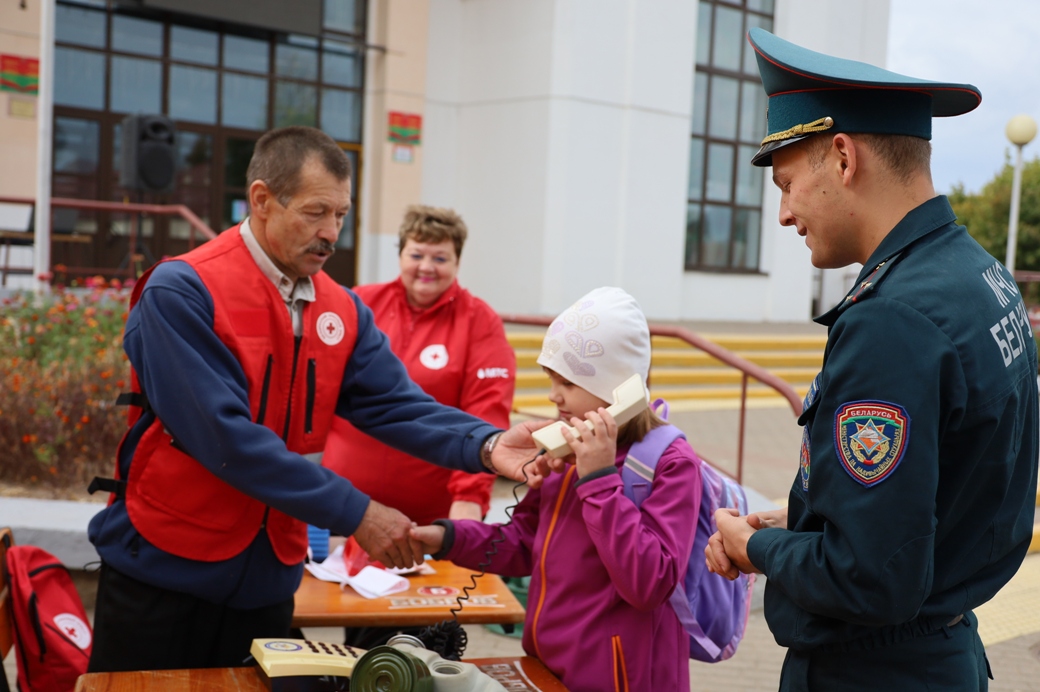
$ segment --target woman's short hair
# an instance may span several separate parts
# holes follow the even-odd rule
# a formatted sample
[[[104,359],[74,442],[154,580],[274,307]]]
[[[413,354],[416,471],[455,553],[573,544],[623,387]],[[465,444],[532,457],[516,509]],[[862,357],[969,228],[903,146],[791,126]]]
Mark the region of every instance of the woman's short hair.
[[[351,164],[346,154],[330,136],[318,129],[304,126],[291,126],[269,131],[257,141],[247,171],[247,188],[257,180],[263,181],[274,196],[284,207],[299,190],[301,169],[308,159],[315,156],[327,171],[340,181],[351,178]]]
[[[412,205],[407,208],[399,233],[399,255],[403,250],[408,239],[420,243],[438,244],[448,240],[452,240],[457,258],[461,257],[462,250],[468,233],[466,225],[459,214],[452,209],[421,205]]]

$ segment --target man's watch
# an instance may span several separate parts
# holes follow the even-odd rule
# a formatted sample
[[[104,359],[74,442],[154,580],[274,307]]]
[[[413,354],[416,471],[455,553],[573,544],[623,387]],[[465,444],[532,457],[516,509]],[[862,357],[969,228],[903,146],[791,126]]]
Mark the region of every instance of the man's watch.
[[[483,466],[494,473],[498,473],[492,462],[492,453],[499,439],[503,433],[498,432],[489,436],[484,442],[481,448],[480,457]]]

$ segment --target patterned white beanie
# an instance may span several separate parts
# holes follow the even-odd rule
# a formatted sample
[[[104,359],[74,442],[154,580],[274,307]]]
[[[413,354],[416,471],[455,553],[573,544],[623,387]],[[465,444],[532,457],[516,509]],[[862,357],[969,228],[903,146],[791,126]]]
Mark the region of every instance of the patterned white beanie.
[[[565,379],[581,387],[609,404],[613,402],[613,390],[637,372],[645,384],[649,371],[651,356],[651,342],[646,318],[634,298],[621,289],[613,287],[602,287],[589,292],[557,317],[548,328],[537,363],[552,370]]]

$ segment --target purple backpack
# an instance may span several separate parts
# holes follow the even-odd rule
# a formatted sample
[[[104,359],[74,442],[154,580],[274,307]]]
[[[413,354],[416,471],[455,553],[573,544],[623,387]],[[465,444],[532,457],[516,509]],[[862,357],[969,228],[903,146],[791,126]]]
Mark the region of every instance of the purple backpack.
[[[737,508],[742,516],[748,513],[746,496],[738,483],[722,475],[707,463],[698,459],[701,471],[702,488],[697,529],[684,580],[673,592],[669,600],[674,610],[690,637],[690,658],[711,663],[731,658],[744,634],[749,614],[754,575],[741,574],[734,582],[707,570],[704,553],[709,538],[716,530],[714,515],[717,508]],[[666,425],[652,430],[629,450],[622,472],[625,494],[639,507],[649,494],[657,463],[665,450],[678,438],[686,436],[676,426]],[[666,419],[668,405],[662,401],[663,409],[655,402],[654,409]]]

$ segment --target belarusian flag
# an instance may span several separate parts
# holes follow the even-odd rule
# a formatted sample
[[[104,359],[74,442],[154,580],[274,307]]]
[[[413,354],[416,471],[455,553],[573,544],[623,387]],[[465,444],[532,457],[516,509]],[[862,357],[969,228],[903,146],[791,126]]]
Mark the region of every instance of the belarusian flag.
[[[0,89],[30,95],[37,95],[39,82],[39,60],[34,58],[28,58],[12,55],[0,55]]]
[[[421,144],[421,127],[422,119],[421,115],[396,112],[389,112],[389,141],[396,144],[402,144],[415,146]]]

